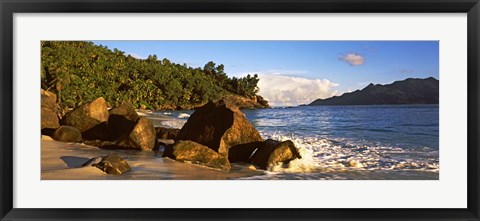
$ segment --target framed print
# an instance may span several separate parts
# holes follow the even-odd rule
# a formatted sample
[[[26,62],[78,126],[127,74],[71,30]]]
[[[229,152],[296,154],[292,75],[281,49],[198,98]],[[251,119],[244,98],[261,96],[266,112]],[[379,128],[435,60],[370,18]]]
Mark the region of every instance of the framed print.
[[[2,1],[1,52],[2,81],[1,156],[1,220],[103,219],[128,220],[145,219],[168,220],[230,219],[234,220],[381,219],[421,220],[429,219],[478,220],[478,146],[478,51],[478,1],[337,1],[259,1],[253,2],[231,1],[106,1]]]

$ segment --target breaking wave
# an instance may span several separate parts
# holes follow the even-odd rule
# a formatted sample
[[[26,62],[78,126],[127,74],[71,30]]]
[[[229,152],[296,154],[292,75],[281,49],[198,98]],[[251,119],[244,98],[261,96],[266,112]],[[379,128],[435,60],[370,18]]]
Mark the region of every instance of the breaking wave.
[[[294,160],[285,165],[276,165],[267,169],[271,172],[303,173],[316,172],[333,172],[353,170],[407,170],[418,171],[439,172],[438,150],[434,150],[430,148],[410,148],[392,147],[375,144],[370,144],[364,141],[354,141],[345,139],[302,137],[278,133],[268,134],[262,133],[262,137],[281,141],[288,140],[292,140],[300,152],[302,158]]]

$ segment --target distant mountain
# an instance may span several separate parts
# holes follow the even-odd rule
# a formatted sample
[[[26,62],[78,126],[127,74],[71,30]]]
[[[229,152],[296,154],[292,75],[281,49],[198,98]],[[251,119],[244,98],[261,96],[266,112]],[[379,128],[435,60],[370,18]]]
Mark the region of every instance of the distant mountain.
[[[439,104],[439,81],[432,77],[424,79],[410,78],[400,81],[395,81],[394,83],[385,85],[375,84],[370,84],[363,89],[337,96],[325,99],[318,99],[309,104],[309,106],[324,105],[372,105],[395,104]]]

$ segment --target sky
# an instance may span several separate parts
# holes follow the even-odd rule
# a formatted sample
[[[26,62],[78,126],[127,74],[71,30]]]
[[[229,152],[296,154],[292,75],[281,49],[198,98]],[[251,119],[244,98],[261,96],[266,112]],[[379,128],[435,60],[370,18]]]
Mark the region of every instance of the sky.
[[[289,106],[309,103],[318,98],[327,98],[366,87],[369,83],[380,84],[387,84],[408,78],[422,78],[433,77],[439,80],[439,41],[92,41],[98,45],[104,45],[111,49],[116,48],[137,58],[145,58],[149,55],[157,55],[158,59],[166,58],[174,63],[185,64],[194,67],[202,67],[211,60],[217,64],[224,64],[226,73],[230,76],[242,77],[248,74],[258,74],[260,79],[259,83],[260,93],[272,106]]]

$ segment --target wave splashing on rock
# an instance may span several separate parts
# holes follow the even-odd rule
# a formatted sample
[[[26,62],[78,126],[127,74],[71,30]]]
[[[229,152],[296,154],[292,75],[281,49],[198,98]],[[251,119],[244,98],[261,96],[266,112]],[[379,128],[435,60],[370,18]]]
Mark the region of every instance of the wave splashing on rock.
[[[327,173],[332,172],[368,170],[372,171],[377,170],[392,171],[396,170],[407,171],[421,171],[439,173],[438,150],[433,150],[429,148],[409,148],[392,147],[370,144],[366,142],[343,139],[316,138],[308,137],[302,137],[277,133],[270,134],[262,133],[262,137],[281,141],[288,140],[292,140],[299,149],[302,158],[291,161],[288,165],[278,165],[268,168],[269,171],[279,173],[314,173],[322,172]]]

